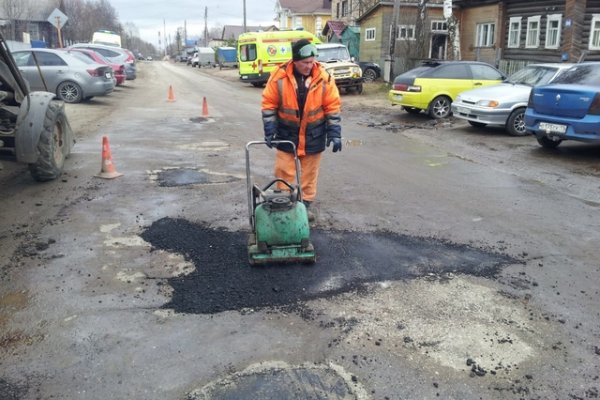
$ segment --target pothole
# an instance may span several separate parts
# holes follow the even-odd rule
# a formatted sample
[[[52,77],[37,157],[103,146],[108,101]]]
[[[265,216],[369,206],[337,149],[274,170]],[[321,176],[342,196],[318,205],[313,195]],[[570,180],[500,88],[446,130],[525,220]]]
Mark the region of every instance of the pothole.
[[[268,362],[253,365],[241,372],[232,374],[226,377],[210,383],[188,395],[187,400],[245,399],[278,400],[284,399],[289,400],[361,400],[369,398],[356,377],[345,372],[342,367],[333,364],[325,365],[312,365],[291,366],[281,362]]]

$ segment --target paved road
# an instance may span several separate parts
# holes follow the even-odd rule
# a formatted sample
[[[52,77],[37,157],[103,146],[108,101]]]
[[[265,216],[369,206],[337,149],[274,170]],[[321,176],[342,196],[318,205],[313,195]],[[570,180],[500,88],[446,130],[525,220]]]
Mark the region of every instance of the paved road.
[[[504,399],[593,398],[598,396],[599,352],[597,176],[592,173],[598,150],[567,147],[557,153],[540,152],[529,138],[506,138],[492,131],[476,132],[462,124],[430,125],[425,118],[403,116],[399,110],[375,108],[373,97],[344,96],[344,151],[340,154],[327,153],[322,166],[314,236],[320,261],[314,266],[251,269],[245,264],[243,242],[248,229],[243,144],[261,137],[260,91],[210,72],[175,64],[153,62],[141,64],[140,78],[111,97],[68,108],[77,126],[79,139],[62,180],[36,185],[21,167],[7,164],[3,171],[0,304],[0,399],[209,399],[214,398],[309,399]],[[125,175],[114,180],[98,180],[101,135],[108,135],[116,168]],[[258,179],[269,179],[273,153],[257,150],[255,169]],[[209,116],[202,116],[203,97],[207,99]],[[172,87],[176,101],[167,102],[168,86]]]

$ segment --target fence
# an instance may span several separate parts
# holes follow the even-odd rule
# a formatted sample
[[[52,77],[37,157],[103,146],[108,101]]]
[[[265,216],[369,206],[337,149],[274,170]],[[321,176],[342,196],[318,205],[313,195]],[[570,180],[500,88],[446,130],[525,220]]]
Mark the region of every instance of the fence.
[[[519,70],[523,68],[532,62],[525,60],[510,60],[500,59],[498,63],[498,69],[505,73],[505,74],[510,75]]]

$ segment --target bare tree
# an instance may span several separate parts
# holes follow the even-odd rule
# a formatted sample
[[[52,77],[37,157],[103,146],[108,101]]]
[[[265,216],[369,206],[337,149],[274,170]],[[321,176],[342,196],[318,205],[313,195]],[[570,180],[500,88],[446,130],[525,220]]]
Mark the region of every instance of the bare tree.
[[[403,5],[404,10],[401,13],[399,35],[396,45],[399,50],[395,53],[398,55],[395,60],[396,68],[393,69],[400,72],[408,70],[412,68],[421,60],[429,58],[429,48],[431,40],[431,33],[427,26],[430,22],[427,11],[427,4],[430,0],[417,0],[414,4],[408,5]]]
[[[17,23],[20,21],[26,21],[31,19],[35,8],[32,0],[0,0],[0,6],[4,14],[10,25],[10,29],[6,32],[9,39],[18,40],[17,35]]]

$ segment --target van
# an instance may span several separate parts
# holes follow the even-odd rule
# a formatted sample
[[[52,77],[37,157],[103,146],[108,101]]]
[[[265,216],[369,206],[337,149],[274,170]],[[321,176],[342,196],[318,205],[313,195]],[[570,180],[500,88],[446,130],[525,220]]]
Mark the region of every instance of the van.
[[[215,66],[215,52],[212,48],[208,47],[198,47],[196,51],[192,57],[191,66],[196,67],[209,66],[207,67]]]
[[[238,60],[240,80],[250,83],[256,87],[262,87],[267,81],[272,71],[279,65],[286,62],[292,58],[292,52],[291,47],[293,43],[301,39],[306,39],[316,44],[322,43],[316,36],[309,32],[301,30],[284,30],[282,31],[251,32],[241,34],[238,38]]]
[[[100,30],[93,33],[92,42],[94,44],[98,44],[117,47],[121,47],[121,38],[119,34],[111,31],[105,30]]]

